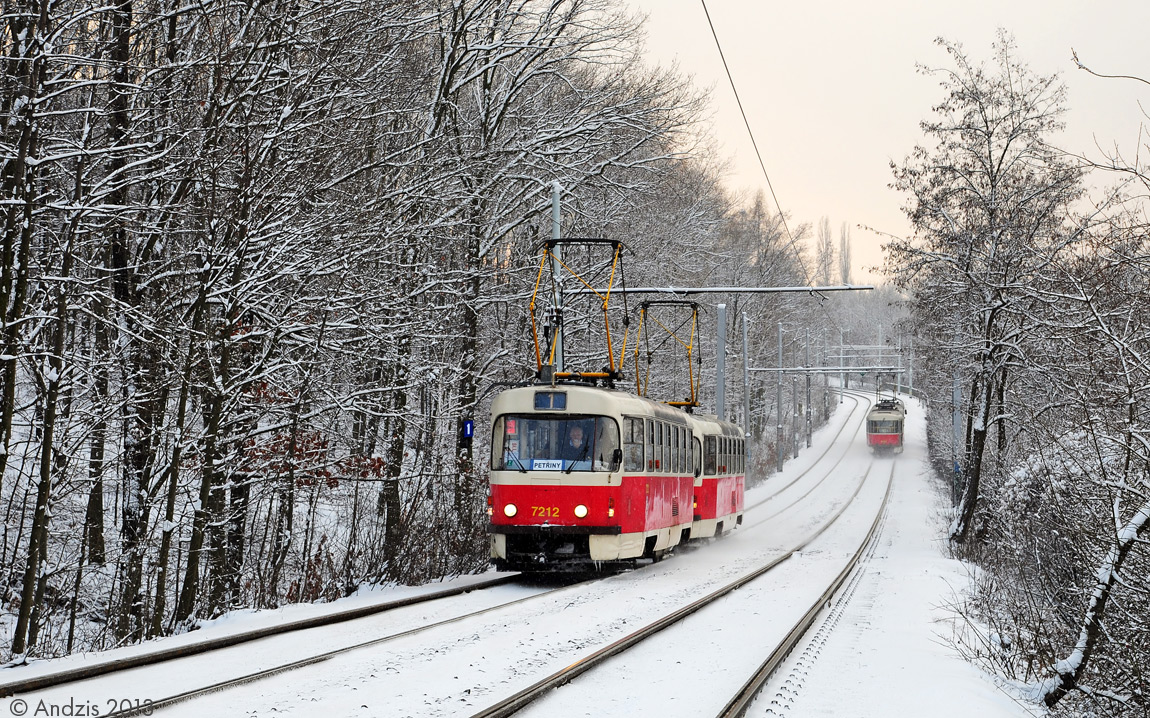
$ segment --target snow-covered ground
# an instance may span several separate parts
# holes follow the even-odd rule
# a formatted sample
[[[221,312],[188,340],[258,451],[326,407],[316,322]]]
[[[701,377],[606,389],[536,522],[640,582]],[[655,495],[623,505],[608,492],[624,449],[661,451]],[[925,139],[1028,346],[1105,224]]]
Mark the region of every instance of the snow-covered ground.
[[[813,628],[814,645],[798,648],[752,708],[751,715],[920,716],[1029,716],[1039,711],[1016,702],[950,648],[950,605],[969,583],[962,565],[944,557],[942,504],[927,475],[921,409],[910,401],[907,452],[895,459],[873,459],[858,428],[863,412],[847,401],[799,458],[748,495],[746,524],[730,536],[634,571],[548,593],[537,586],[512,585],[443,600],[295,636],[266,639],[210,654],[22,696],[31,706],[88,703],[106,711],[107,700],[157,698],[302,657],[308,652],[391,635],[440,619],[524,597],[528,600],[382,643],[163,710],[164,715],[468,716],[531,684],[794,547],[859,492],[859,498],[826,533],[770,573],[558,691],[523,715],[664,716],[714,715],[841,568],[869,527],[890,478],[894,489],[879,541],[859,575],[828,614],[834,630]],[[256,614],[213,626],[211,632],[244,630],[269,618]],[[340,601],[308,612],[341,608]],[[837,433],[841,443],[822,454]],[[386,590],[369,600],[386,599]]]
[[[923,410],[917,402],[909,399],[905,452],[900,456],[886,521],[873,556],[863,564],[856,583],[845,588],[825,618],[834,628],[820,632],[817,624],[777,673],[746,715],[757,716],[904,716],[1010,718],[1045,715],[1043,707],[1020,700],[979,669],[962,659],[952,645],[957,616],[951,608],[971,586],[967,566],[946,556],[944,502],[928,471]]]

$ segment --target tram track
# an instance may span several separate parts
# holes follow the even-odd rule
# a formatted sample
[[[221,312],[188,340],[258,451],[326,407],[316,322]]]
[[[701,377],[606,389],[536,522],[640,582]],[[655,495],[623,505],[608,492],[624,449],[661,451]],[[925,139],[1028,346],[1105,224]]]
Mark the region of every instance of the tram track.
[[[109,714],[121,718],[137,715],[149,715],[160,709],[281,674],[285,672],[309,667],[350,652],[366,649],[420,633],[502,610],[506,610],[544,596],[551,596],[565,590],[572,590],[585,584],[572,584],[561,588],[506,602],[444,620],[375,638],[267,668],[152,700],[148,704]],[[764,575],[807,547],[833,525],[853,503],[866,483],[870,471],[869,467],[848,498],[823,525],[786,551],[758,569],[747,573],[701,599],[670,613],[647,627],[573,664],[576,671],[555,682],[556,676],[544,680],[543,687],[536,686],[536,696],[541,695],[555,685],[561,685],[583,672],[679,621],[742,586]],[[477,715],[509,715],[520,708],[516,707],[509,712],[485,712]],[[831,473],[833,466],[826,473]]]
[[[400,608],[472,592],[519,580],[517,573],[459,587],[384,603],[252,630],[142,654],[8,682],[0,683],[0,695],[27,694],[36,691],[215,651],[262,639],[304,630],[324,627],[377,615]],[[367,648],[520,604],[580,585],[574,584],[505,602],[443,620],[359,642],[174,694],[164,698],[149,701],[147,705],[108,714],[114,717],[149,714],[161,708],[326,661],[342,654]],[[849,505],[865,482],[865,476],[850,499],[823,528],[764,567],[733,582],[720,591],[724,595],[782,563],[827,529]],[[824,463],[824,459],[830,451],[829,447],[794,479],[778,490],[781,492]],[[851,423],[849,417],[837,431],[831,446],[835,445]],[[694,608],[665,624],[670,625],[698,609]],[[825,473],[828,477],[841,461],[841,457]],[[851,410],[852,416],[860,404],[858,397],[847,396],[856,401],[856,409]],[[721,595],[712,595],[707,602],[716,600]]]
[[[519,578],[519,574],[509,574],[461,586],[328,614],[235,633],[179,646],[174,646],[131,656],[103,661],[84,666],[7,681],[0,683],[0,698],[37,691],[137,668],[145,667],[227,648],[258,640],[300,631],[330,626],[373,616],[422,603],[448,598],[513,582]]]
[[[779,508],[752,524],[748,524],[748,528],[759,525],[780,515],[801,502],[822,485],[825,481],[843,461],[849,453],[849,447],[861,430],[865,422],[865,418],[855,429],[847,445],[847,449],[843,451],[819,481],[815,483],[785,506]],[[762,505],[779,496],[782,490],[767,499],[756,503],[756,507]],[[796,484],[798,477],[787,484],[786,488]],[[835,439],[836,443],[841,430]]]
[[[825,449],[802,471],[781,486],[777,487],[768,495],[745,507],[746,512],[773,500],[799,481],[821,463],[826,456],[830,453],[832,449],[839,445],[839,440],[855,413],[860,407],[862,400],[869,403],[869,399],[851,394],[843,397],[855,401],[855,406],[846,417]],[[857,434],[863,424],[861,422],[852,435],[852,441]],[[845,444],[849,449],[850,441]]]
[[[792,661],[788,655],[784,662],[791,667],[785,678],[778,682],[767,713],[775,715],[785,715],[792,707],[796,698],[800,695],[812,666],[817,662],[828,641],[833,634],[866,575],[866,568],[875,557],[889,514],[885,512],[880,515],[879,525],[852,573],[846,583],[837,594],[817,629],[805,641],[800,654]],[[782,666],[781,662],[773,673],[767,676],[767,681],[759,689],[760,694]],[[800,647],[796,645],[791,650],[791,656]]]
[[[800,553],[836,523],[854,502],[865,485],[874,465],[873,460],[846,502],[821,526],[792,547],[761,566],[743,575],[701,598],[669,613],[624,637],[583,657],[566,667],[473,715],[472,718],[504,718],[512,715],[590,670],[604,664],[614,657],[671,627],[691,615],[707,607],[736,590],[764,576],[796,554]],[[851,571],[865,547],[874,535],[889,498],[893,466],[881,507],[859,549],[841,572],[771,654],[783,657],[791,650],[818,614],[818,610],[838,589]],[[743,691],[752,690],[756,692],[762,684],[748,682]],[[775,670],[773,665],[766,674],[766,678]],[[720,715],[741,715],[741,713],[724,713]]]
[[[786,658],[802,640],[811,627],[852,573],[860,560],[875,544],[886,513],[893,484],[894,469],[892,465],[882,503],[866,535],[848,562],[827,588],[809,607],[800,619],[791,627],[783,641],[779,642],[740,690],[724,707],[716,718],[742,718],[758,694],[775,673]]]

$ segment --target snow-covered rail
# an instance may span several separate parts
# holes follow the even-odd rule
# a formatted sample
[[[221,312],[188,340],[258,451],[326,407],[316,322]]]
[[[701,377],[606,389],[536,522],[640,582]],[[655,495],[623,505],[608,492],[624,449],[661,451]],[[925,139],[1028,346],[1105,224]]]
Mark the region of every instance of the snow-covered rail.
[[[115,659],[99,661],[76,668],[35,675],[0,683],[0,697],[29,693],[127,670],[210,652],[265,638],[356,620],[416,604],[437,600],[505,584],[516,579],[518,574],[509,574],[479,581],[461,586],[309,618],[292,621],[167,648]]]
[[[873,461],[847,501],[817,529],[786,551],[765,564],[729,582],[717,590],[654,621],[624,637],[576,661],[572,664],[505,699],[475,714],[472,718],[502,718],[512,715],[548,694],[554,689],[569,683],[581,675],[705,608],[738,589],[764,576],[793,556],[801,552],[833,526],[854,502],[865,484],[873,466]],[[785,656],[813,621],[819,610],[838,589],[850,573],[866,545],[871,541],[887,504],[893,472],[892,468],[883,500],[869,531],[854,556],[820,596],[818,600],[772,652],[768,662],[777,655],[780,659]],[[776,659],[765,672],[761,669],[756,675],[764,675],[762,681],[749,681],[727,707],[734,705],[739,712],[723,712],[723,716],[741,715],[745,707],[740,701],[744,693],[752,697],[778,664]]]
[[[850,560],[826,590],[818,597],[780,643],[773,649],[754,674],[724,708],[717,718],[742,718],[756,696],[790,652],[794,649],[850,575],[868,547],[874,543],[890,497],[894,474],[894,466],[892,466],[882,503],[865,537]]]
[[[860,432],[865,423],[865,415],[871,402],[866,396],[845,393],[844,398],[854,402],[854,406],[839,427],[834,436],[818,455],[814,455],[813,460],[807,467],[781,486],[775,487],[772,493],[753,503],[748,504],[745,511],[749,511],[776,499],[812,471],[833,449],[842,452],[835,465],[842,461],[851,442]],[[844,431],[851,425],[852,419],[858,420],[860,406],[863,420],[856,424],[847,441],[840,441]],[[808,491],[801,496],[782,510],[789,507],[806,496],[811,491]],[[831,474],[828,470],[824,475],[824,479]],[[811,489],[812,490],[820,484],[815,484]]]
[[[553,588],[509,601],[505,601],[482,609],[468,612],[446,619],[424,624],[407,630],[378,637],[318,653],[294,661],[282,663],[260,670],[208,684],[161,698],[150,699],[138,705],[105,714],[106,718],[125,718],[142,715],[150,716],[159,709],[280,674],[326,661],[343,654],[392,641],[528,602],[539,597],[575,588],[578,583],[571,583],[557,588]],[[519,574],[510,574],[469,586],[464,589],[455,589],[389,603],[377,608],[374,613],[442,598],[454,596],[481,588],[488,588],[518,579]],[[310,628],[322,627],[349,620],[344,614],[337,614],[343,617],[333,621],[323,621],[329,617],[318,618],[308,622]],[[298,625],[294,630],[301,630]]]

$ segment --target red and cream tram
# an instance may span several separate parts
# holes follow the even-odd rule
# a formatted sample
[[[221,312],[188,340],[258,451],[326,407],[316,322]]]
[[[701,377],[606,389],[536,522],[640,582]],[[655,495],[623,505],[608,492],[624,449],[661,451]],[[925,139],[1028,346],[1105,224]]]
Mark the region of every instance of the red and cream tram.
[[[875,453],[890,451],[901,452],[903,447],[903,434],[905,418],[905,408],[900,400],[891,398],[878,401],[872,409],[868,412],[866,420],[867,442]]]
[[[619,390],[574,384],[541,384],[508,390],[495,397],[492,406],[492,453],[489,500],[491,557],[498,568],[526,571],[585,571],[634,562],[639,557],[657,559],[671,548],[691,538],[702,538],[726,532],[742,522],[745,452],[740,428],[712,417],[699,416]]]

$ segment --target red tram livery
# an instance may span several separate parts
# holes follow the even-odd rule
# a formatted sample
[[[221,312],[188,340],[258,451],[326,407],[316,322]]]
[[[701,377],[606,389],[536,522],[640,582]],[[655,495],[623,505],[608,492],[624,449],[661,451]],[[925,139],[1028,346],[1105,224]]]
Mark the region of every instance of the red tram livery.
[[[639,558],[659,559],[672,548],[689,540],[720,535],[742,522],[745,481],[744,440],[739,427],[711,416],[693,415],[646,398],[613,389],[573,384],[540,384],[504,391],[492,401],[492,450],[489,499],[491,556],[498,569],[526,571],[585,571],[632,564]]]
[[[866,420],[867,432],[867,443],[875,453],[883,453],[888,451],[901,452],[903,448],[903,432],[906,412],[904,406],[900,400],[891,398],[878,401],[868,413]]]

